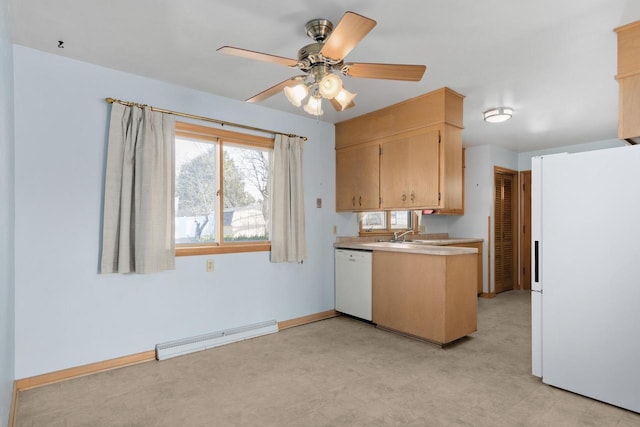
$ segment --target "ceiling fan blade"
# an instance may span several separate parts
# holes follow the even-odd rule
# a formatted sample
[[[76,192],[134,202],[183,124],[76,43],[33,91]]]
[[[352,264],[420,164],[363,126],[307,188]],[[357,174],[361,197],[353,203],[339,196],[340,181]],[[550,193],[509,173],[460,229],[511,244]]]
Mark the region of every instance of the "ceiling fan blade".
[[[217,49],[217,51],[226,54],[233,55],[249,59],[264,61],[288,66],[293,67],[297,65],[298,61],[294,59],[248,50],[229,46],[224,46]]]
[[[320,53],[325,57],[335,60],[341,60],[375,27],[376,21],[353,12],[348,11],[343,16],[326,41]]]
[[[392,80],[419,81],[426,70],[426,66],[422,65],[388,64],[366,63],[345,63],[342,69],[344,74],[352,77],[361,78],[386,79]]]
[[[304,75],[299,75],[283,81],[263,91],[246,100],[246,102],[254,103],[262,101],[282,91],[285,87],[289,87],[294,86],[304,80],[307,77]]]
[[[329,100],[334,109],[339,112],[355,106],[355,103],[352,101],[346,106],[343,108],[341,104],[334,98]]]

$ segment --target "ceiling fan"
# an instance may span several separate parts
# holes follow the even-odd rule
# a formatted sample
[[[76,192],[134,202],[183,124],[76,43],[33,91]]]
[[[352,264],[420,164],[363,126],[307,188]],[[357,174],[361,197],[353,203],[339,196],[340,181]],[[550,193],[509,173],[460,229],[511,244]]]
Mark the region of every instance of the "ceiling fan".
[[[322,98],[328,99],[336,110],[340,111],[354,106],[353,98],[357,95],[344,90],[341,79],[335,72],[351,77],[411,81],[420,81],[427,67],[420,65],[365,63],[344,62],[345,56],[376,26],[376,21],[347,10],[336,27],[328,19],[313,19],[305,25],[306,34],[316,42],[301,48],[298,52],[298,60],[229,46],[220,47],[217,51],[227,54],[284,65],[299,69],[305,73],[285,80],[249,98],[247,102],[259,102],[272,96],[282,90],[292,104],[299,107],[308,95],[308,103],[303,107],[306,112],[315,115],[322,115]]]

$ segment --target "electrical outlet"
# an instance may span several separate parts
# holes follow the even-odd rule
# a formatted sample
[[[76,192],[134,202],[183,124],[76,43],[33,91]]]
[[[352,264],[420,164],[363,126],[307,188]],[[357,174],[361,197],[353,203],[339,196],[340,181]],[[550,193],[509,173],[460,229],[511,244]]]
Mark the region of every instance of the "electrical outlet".
[[[318,208],[322,208],[322,200],[321,198],[317,198],[316,201],[316,207]]]
[[[338,230],[338,229],[337,225],[333,225],[333,234],[336,235]]]
[[[214,270],[214,259],[207,259],[206,262],[206,271],[209,272],[213,272]]]

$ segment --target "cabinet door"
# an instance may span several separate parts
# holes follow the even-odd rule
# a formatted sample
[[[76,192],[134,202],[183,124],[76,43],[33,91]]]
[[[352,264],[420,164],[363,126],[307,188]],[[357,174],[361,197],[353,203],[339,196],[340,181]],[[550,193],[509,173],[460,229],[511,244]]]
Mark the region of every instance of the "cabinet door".
[[[431,131],[422,134],[412,139],[410,149],[410,162],[407,168],[410,174],[410,195],[411,207],[438,207],[440,204],[440,156],[439,131]]]
[[[446,277],[445,262],[447,257],[384,251],[374,251],[373,258],[373,280],[372,284],[373,294],[372,298],[373,304],[372,314],[373,320],[379,327],[401,332],[440,343],[444,342],[444,329]]]
[[[465,178],[465,150],[463,147],[461,158],[460,165],[452,164],[448,166],[453,169],[448,171],[449,173],[444,177],[444,181],[440,190],[443,195],[439,203],[447,207],[443,209],[439,209],[436,211],[438,215],[464,215],[464,200]],[[440,144],[441,148],[446,148],[446,144],[450,144],[454,141],[444,139],[446,140]],[[456,185],[454,180],[461,179],[459,187]],[[444,157],[447,157],[446,152]],[[452,207],[452,202],[455,207]],[[446,204],[448,200],[449,205]],[[451,185],[453,180],[454,184]]]
[[[407,193],[409,185],[409,179],[407,169],[409,154],[410,138],[400,138],[381,144],[380,169],[380,186],[381,208],[386,209],[396,208],[403,209],[408,201]]]
[[[619,90],[619,126],[618,133],[620,139],[635,138],[640,136],[640,73],[636,74],[619,80],[620,89]]]
[[[449,245],[449,246],[460,247],[476,248],[478,250],[477,263],[477,284],[476,282],[477,294],[479,295],[483,293],[483,242],[472,242],[468,243],[462,243]]]
[[[371,210],[379,208],[379,145],[370,145],[356,149],[345,149],[336,151],[336,211],[350,211]]]
[[[440,174],[439,135],[439,131],[426,131],[403,136],[381,144],[382,152],[380,159],[380,184],[381,208],[388,209],[438,208],[439,204],[439,178]]]

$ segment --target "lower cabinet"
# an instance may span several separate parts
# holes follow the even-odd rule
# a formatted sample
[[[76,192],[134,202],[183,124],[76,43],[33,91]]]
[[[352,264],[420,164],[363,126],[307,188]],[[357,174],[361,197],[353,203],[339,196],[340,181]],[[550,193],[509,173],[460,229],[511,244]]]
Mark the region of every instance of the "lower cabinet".
[[[373,253],[373,281],[372,285],[373,321],[379,327],[440,344],[445,344],[477,331],[477,254],[452,255],[446,256],[377,251]]]
[[[469,243],[463,243],[447,245],[449,246],[462,247],[475,248],[478,250],[477,277],[477,295],[483,294],[483,242],[471,242]]]

